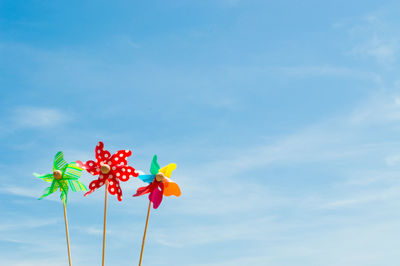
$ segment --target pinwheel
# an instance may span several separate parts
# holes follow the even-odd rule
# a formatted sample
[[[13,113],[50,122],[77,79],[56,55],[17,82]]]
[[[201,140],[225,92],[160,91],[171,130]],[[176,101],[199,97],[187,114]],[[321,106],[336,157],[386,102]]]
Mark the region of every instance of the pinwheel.
[[[179,186],[169,178],[171,178],[172,171],[176,169],[176,164],[172,163],[162,168],[161,169],[157,161],[157,155],[154,155],[151,165],[150,170],[151,175],[139,175],[140,179],[145,182],[150,183],[148,186],[142,187],[138,189],[134,197],[144,195],[149,193],[149,203],[144,234],[143,239],[140,257],[139,266],[141,265],[142,258],[146,235],[151,205],[153,202],[153,208],[157,209],[162,202],[163,196],[169,196],[173,195],[179,197],[181,193]]]
[[[97,175],[99,176],[97,180],[93,180],[89,185],[89,191],[83,196],[86,196],[102,186],[105,185],[109,193],[113,195],[117,195],[118,200],[122,202],[122,191],[120,186],[119,181],[125,182],[129,180],[130,177],[136,177],[139,175],[133,167],[127,165],[127,158],[133,153],[129,150],[120,150],[111,156],[110,151],[104,150],[104,146],[103,142],[99,142],[95,149],[96,162],[90,160],[85,163],[80,162],[82,161],[77,161],[77,164],[91,174],[96,176]]]
[[[51,182],[51,185],[47,188],[45,190],[43,194],[39,199],[46,197],[60,189],[61,193],[60,198],[63,202],[64,216],[65,222],[66,234],[68,253],[69,265],[71,266],[71,258],[69,242],[69,238],[67,216],[66,210],[67,196],[69,188],[70,187],[72,191],[76,192],[79,191],[87,191],[85,185],[78,180],[82,173],[83,169],[77,166],[75,162],[69,164],[63,159],[63,154],[60,150],[55,156],[53,166],[53,173],[41,175],[41,174],[34,173],[35,176],[47,182]]]
[[[150,170],[151,175],[140,175],[139,177],[141,180],[150,184],[147,186],[139,188],[134,196],[134,197],[143,195],[149,193],[149,199],[153,204],[153,208],[157,209],[161,203],[164,196],[169,196],[173,195],[179,197],[181,193],[179,186],[174,182],[170,179],[172,171],[176,169],[176,164],[172,163],[162,168],[161,169],[157,161],[157,155],[154,155],[151,165]]]
[[[92,181],[89,185],[89,191],[83,196],[86,196],[104,185],[105,185],[105,201],[104,216],[103,239],[103,250],[102,265],[104,266],[105,252],[106,217],[107,211],[107,191],[113,195],[117,195],[117,200],[122,201],[122,192],[119,181],[125,182],[129,180],[130,177],[136,177],[139,175],[133,167],[127,165],[127,157],[131,156],[132,152],[129,150],[120,150],[111,156],[111,152],[104,150],[104,146],[103,142],[99,142],[95,149],[96,162],[91,160],[84,163],[77,161],[77,164],[88,172],[93,175],[98,175],[98,179]]]

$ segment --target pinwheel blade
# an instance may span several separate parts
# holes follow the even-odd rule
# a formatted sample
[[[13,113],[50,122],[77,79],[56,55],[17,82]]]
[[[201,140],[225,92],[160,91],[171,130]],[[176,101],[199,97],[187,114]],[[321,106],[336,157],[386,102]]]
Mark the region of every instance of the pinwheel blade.
[[[160,167],[157,161],[157,155],[154,155],[152,161],[150,169],[150,173],[153,175],[154,175],[158,174]]]
[[[53,174],[44,174],[44,175],[36,173],[33,173],[33,175],[47,182],[52,182],[52,181],[54,178]]]
[[[81,191],[86,192],[88,190],[84,184],[77,180],[68,180],[69,187],[70,187],[73,192]]]
[[[152,183],[154,181],[155,177],[155,175],[140,175],[138,176],[143,182]]]
[[[158,171],[162,173],[167,177],[170,178],[172,174],[172,171],[176,169],[177,165],[174,163],[172,163],[170,164],[166,166],[165,166]]]
[[[75,180],[79,179],[82,174],[83,169],[78,166],[75,162],[68,164],[65,170],[64,174],[63,179],[70,180]]]
[[[158,187],[151,192],[149,196],[149,200],[153,203],[153,208],[156,209],[158,208],[162,201],[163,197],[163,183],[160,183]]]
[[[167,178],[166,177],[163,183],[164,183],[164,192],[163,192],[165,196],[169,196],[173,195],[178,197],[181,195],[181,191],[180,188],[177,183],[173,182],[171,179]]]
[[[50,187],[46,188],[43,194],[39,199],[39,200],[55,192],[59,187],[58,182],[55,181],[57,180],[53,180],[53,181]]]
[[[66,191],[63,190],[60,195],[60,199],[63,201],[64,201],[65,204],[67,204],[67,196],[68,190]]]
[[[67,163],[63,158],[63,152],[59,151],[55,156],[54,158],[53,169],[54,170],[59,170],[61,171],[66,167]]]
[[[59,187],[60,185],[61,192],[60,199],[64,201],[64,203],[67,203],[67,196],[69,188],[68,185],[68,181],[64,180],[60,180],[59,182],[58,180]]]
[[[104,149],[104,145],[103,142],[100,141],[96,147],[95,150],[95,155],[97,162],[108,162],[106,161],[110,160],[111,156],[110,152]]]
[[[158,185],[157,186],[157,182],[154,182],[152,183],[147,186],[138,188],[136,194],[133,195],[133,197],[135,197],[143,195],[151,192],[155,189],[156,189]]]

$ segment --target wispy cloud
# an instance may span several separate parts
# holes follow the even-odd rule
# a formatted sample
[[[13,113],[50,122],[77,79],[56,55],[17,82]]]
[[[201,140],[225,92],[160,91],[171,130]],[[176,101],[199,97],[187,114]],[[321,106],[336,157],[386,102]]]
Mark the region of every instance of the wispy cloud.
[[[333,65],[320,65],[316,66],[304,65],[305,66],[298,65],[300,66],[295,66],[279,67],[278,70],[282,73],[287,75],[294,76],[302,78],[316,77],[320,76],[335,77],[342,78],[357,79],[371,81],[375,82],[377,84],[382,84],[382,78],[380,74],[369,71],[362,70],[355,68],[335,66]]]
[[[24,187],[10,186],[6,186],[0,189],[0,193],[3,193],[12,195],[16,196],[33,198],[37,198],[39,197],[37,192],[34,190],[30,188]]]
[[[384,127],[389,131],[397,127],[397,123],[400,119],[398,113],[400,108],[397,104],[397,96],[393,94],[382,94],[379,98],[374,95],[363,103],[355,107],[350,113],[338,116],[316,124],[278,140],[274,143],[234,151],[230,150],[229,155],[225,155],[223,160],[217,160],[198,166],[202,170],[201,174],[187,170],[180,178],[187,195],[180,211],[196,214],[211,215],[224,215],[268,209],[274,206],[287,207],[304,205],[313,208],[321,208],[322,205],[328,208],[338,208],[361,205],[374,202],[391,200],[397,193],[397,182],[386,182],[384,188],[360,188],[360,186],[383,180],[396,174],[390,168],[379,172],[371,162],[381,161],[383,165],[387,162],[394,166],[398,156],[387,157],[397,151],[396,140],[392,141],[388,139],[376,139],[375,134],[365,134],[366,128]],[[253,170],[275,167],[318,164],[323,165],[328,172],[332,164],[341,164],[340,171],[335,169],[335,175],[339,175],[332,179],[326,179],[323,175],[318,182],[325,182],[332,185],[344,184],[348,188],[336,187],[336,193],[325,195],[321,192],[313,192],[314,199],[310,202],[308,195],[291,196],[272,191],[269,187],[257,182],[257,178],[280,178],[266,175]],[[363,173],[354,175],[357,169]],[[353,160],[360,162],[352,165]]]
[[[398,62],[398,54],[400,46],[400,39],[397,35],[395,29],[388,19],[388,14],[392,11],[382,8],[367,15],[360,17],[355,21],[338,23],[336,26],[342,28],[347,28],[350,36],[354,41],[354,46],[350,49],[350,54],[354,55],[361,58],[368,58],[372,59],[380,65],[387,67],[391,67]]]
[[[383,189],[374,189],[371,191],[365,191],[359,195],[353,195],[349,197],[342,199],[336,199],[333,201],[325,203],[321,203],[320,208],[325,209],[332,209],[343,208],[356,207],[361,205],[365,205],[369,203],[386,202],[397,200],[400,198],[400,187],[394,187],[390,186],[390,187]]]
[[[379,63],[385,65],[389,65],[394,63],[397,61],[399,48],[399,41],[396,39],[384,39],[383,37],[373,36],[372,35],[371,39],[365,42],[354,47],[352,51],[355,55],[359,55],[371,57],[375,59]]]
[[[165,226],[153,229],[154,236],[157,242],[163,245],[173,247],[182,247],[186,245],[205,245],[205,244],[231,241],[238,240],[251,240],[262,239],[266,233],[272,231],[271,226],[275,227],[276,223],[274,220],[276,218],[267,216],[262,218],[252,219],[241,219],[233,223],[227,224],[225,223],[221,224],[217,222],[206,226],[202,225],[194,224],[196,226],[180,227],[178,228],[174,226],[169,228]]]
[[[45,258],[39,259],[26,259],[22,258],[14,259],[5,259],[1,262],[5,264],[3,265],[23,266],[60,266],[65,264],[65,260],[63,256],[62,256],[57,259],[52,258],[52,259]]]
[[[372,97],[364,102],[355,107],[349,119],[351,123],[357,124],[360,126],[383,125],[391,124],[393,127],[393,123],[397,123],[400,119],[400,95],[393,93],[383,93],[381,94],[376,94]]]
[[[16,128],[46,128],[55,127],[60,124],[67,122],[72,118],[64,114],[64,113],[57,109],[39,107],[27,106],[21,106],[23,107],[18,107],[13,110],[11,116],[11,120],[13,124]]]
[[[0,231],[20,230],[20,228],[30,228],[28,229],[42,227],[55,224],[57,223],[57,219],[35,219],[28,217],[27,218],[16,221],[7,221],[9,222],[4,221],[4,220],[0,222]]]
[[[265,8],[274,13],[282,8],[282,4],[255,5],[242,1],[221,0],[211,5],[244,7],[239,9],[220,10],[205,8],[209,1],[190,7],[187,0],[170,8],[159,8],[144,34],[136,30],[134,35],[124,19],[117,33],[110,29],[119,23],[113,17],[105,29],[97,24],[105,19],[92,17],[96,24],[86,25],[85,29],[103,29],[85,34],[85,41],[70,37],[73,31],[63,32],[62,25],[55,25],[64,41],[57,41],[57,34],[20,45],[1,44],[7,65],[6,80],[12,86],[18,82],[14,77],[24,76],[25,85],[54,103],[60,97],[79,94],[88,101],[71,103],[72,110],[79,110],[79,115],[71,117],[56,105],[35,106],[29,96],[16,108],[2,110],[2,131],[16,132],[5,148],[2,169],[7,177],[0,177],[5,182],[0,195],[9,204],[1,205],[0,240],[6,244],[0,255],[0,265],[66,265],[65,238],[59,192],[49,197],[55,203],[34,201],[48,184],[40,182],[30,175],[31,170],[40,172],[50,168],[53,149],[63,149],[68,161],[93,159],[93,137],[106,136],[110,142],[141,143],[137,158],[131,157],[131,163],[148,173],[148,161],[140,162],[143,153],[154,150],[163,154],[162,164],[175,160],[179,166],[172,177],[182,188],[182,198],[164,197],[161,208],[151,211],[146,260],[149,265],[204,265],[392,265],[398,255],[395,232],[399,230],[399,217],[394,211],[398,206],[400,191],[399,148],[400,97],[386,86],[397,76],[382,70],[382,65],[397,68],[400,38],[383,23],[385,17],[378,14],[340,25],[350,35],[333,34],[325,26],[326,20],[317,25],[305,15],[309,6],[294,15],[296,26],[285,18],[277,31],[275,16],[259,16]],[[140,247],[148,201],[147,197],[131,198],[136,189],[144,184],[136,178],[123,183],[123,203],[109,196],[109,207],[107,257],[110,263],[122,265],[131,263]],[[80,193],[71,193],[68,210],[74,265],[95,265],[99,261],[104,200],[104,187],[84,199]],[[320,95],[329,96],[332,107],[327,117],[325,105],[312,105],[308,111],[318,113],[310,119],[295,112],[310,102],[320,102]],[[36,137],[76,120],[77,128],[71,127],[67,138],[80,140],[74,144],[61,134],[56,138]],[[195,20],[177,24],[175,20],[156,20],[175,15],[176,7]],[[230,127],[214,127],[208,122],[222,114],[218,121]],[[197,16],[210,10],[211,20],[203,21]],[[292,93],[295,88],[311,93],[300,99],[296,97],[303,91]],[[85,173],[81,180],[87,185],[94,177]],[[204,32],[202,36],[187,36],[188,31]],[[59,84],[59,93],[46,93]],[[282,131],[274,123],[290,125]],[[247,123],[244,131],[238,128],[245,119]],[[302,31],[311,26],[313,30],[304,35]],[[106,102],[93,113],[93,106]],[[275,116],[264,121],[266,112]],[[10,100],[18,96],[10,89]],[[278,113],[276,105],[286,104]],[[270,131],[259,125],[267,122]],[[207,131],[213,131],[213,137],[207,137]],[[98,125],[103,117],[106,125]],[[257,17],[256,22],[245,18]]]

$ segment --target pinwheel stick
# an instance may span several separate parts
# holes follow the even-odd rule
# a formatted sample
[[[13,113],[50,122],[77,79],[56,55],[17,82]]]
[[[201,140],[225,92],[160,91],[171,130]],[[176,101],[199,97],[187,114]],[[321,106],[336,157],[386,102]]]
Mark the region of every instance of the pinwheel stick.
[[[68,227],[67,216],[65,202],[63,201],[64,216],[65,220],[66,236],[68,252],[69,266],[71,266],[71,255],[70,251],[69,236]]]
[[[143,239],[142,244],[141,251],[140,255],[139,266],[141,266],[142,259],[143,253],[145,242],[146,235],[147,231],[148,224],[150,211],[151,209],[151,201],[149,201],[149,205],[147,215],[145,227]]]
[[[108,185],[109,185],[108,180],[106,180],[105,185],[105,200],[104,215],[104,219],[103,236],[103,242],[102,259],[102,266],[106,265],[105,264],[105,247],[106,231],[106,227],[107,209],[107,203]]]

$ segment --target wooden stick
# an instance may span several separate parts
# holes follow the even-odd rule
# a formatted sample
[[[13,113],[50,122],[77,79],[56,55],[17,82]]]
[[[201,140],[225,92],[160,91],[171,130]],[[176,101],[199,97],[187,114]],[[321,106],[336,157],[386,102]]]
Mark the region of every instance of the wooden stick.
[[[68,252],[69,266],[71,266],[72,262],[71,261],[71,255],[70,250],[69,237],[68,226],[67,217],[66,208],[64,200],[63,199],[63,204],[64,214],[65,222],[66,236]]]
[[[102,266],[106,265],[105,264],[105,248],[106,230],[106,226],[107,208],[107,203],[108,185],[108,180],[106,180],[105,187],[105,200],[104,215],[104,219],[103,236],[103,243],[102,260]]]
[[[149,218],[149,216],[151,208],[151,201],[149,201],[149,203],[147,215],[145,227],[143,239],[142,244],[140,256],[139,266],[141,266],[142,258],[144,247],[146,235],[147,229]]]

